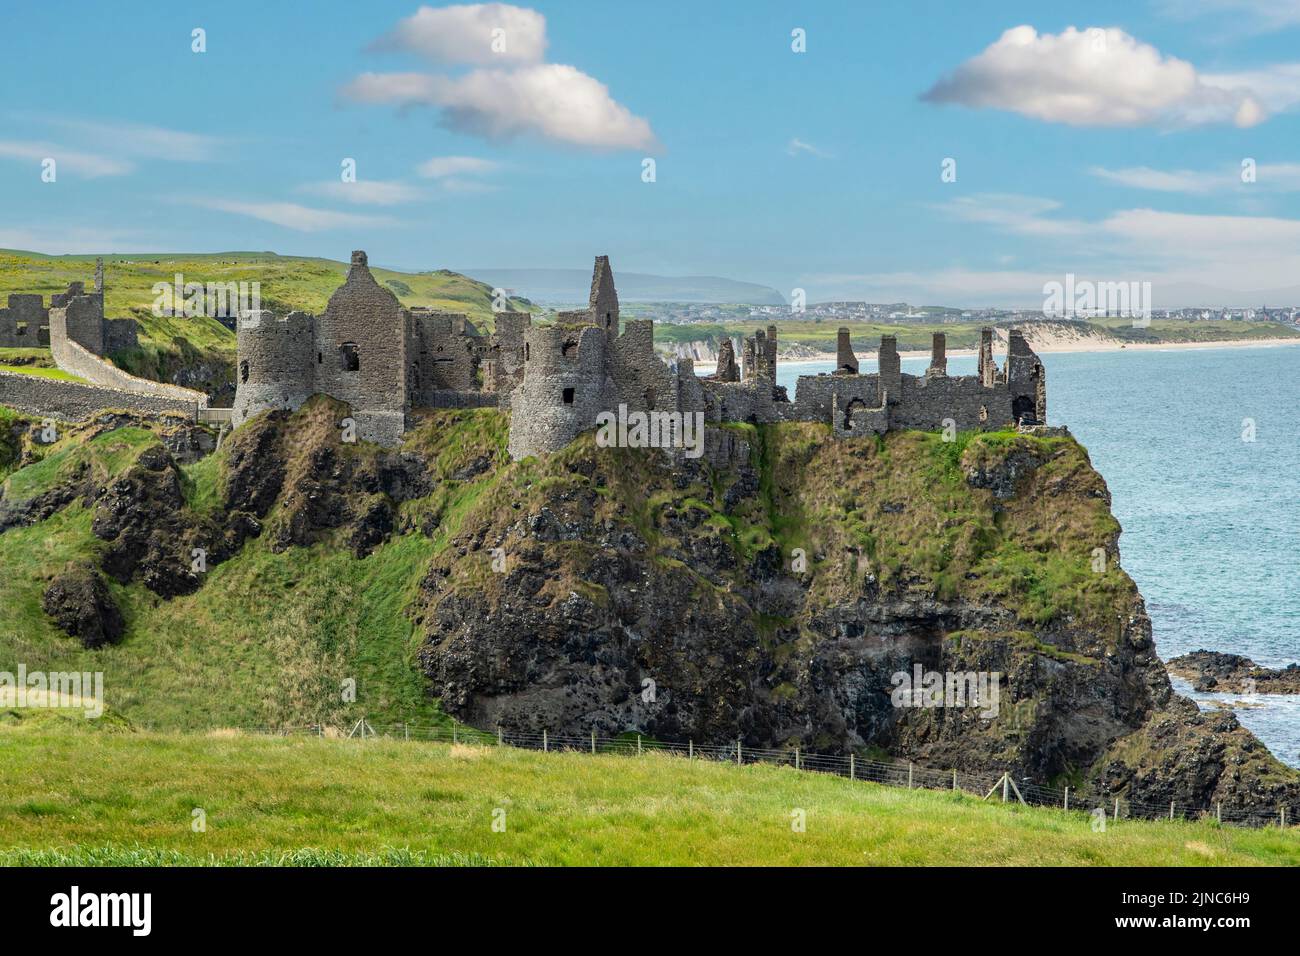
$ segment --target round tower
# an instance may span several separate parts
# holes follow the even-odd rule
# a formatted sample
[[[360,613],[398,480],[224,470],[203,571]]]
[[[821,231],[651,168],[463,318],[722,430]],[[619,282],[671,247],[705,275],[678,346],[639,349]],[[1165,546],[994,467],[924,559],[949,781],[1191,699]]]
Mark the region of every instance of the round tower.
[[[275,409],[298,409],[314,392],[314,370],[319,358],[315,353],[314,317],[304,312],[294,312],[278,320],[268,311],[250,312],[239,319],[237,331],[236,395],[232,413],[232,426],[237,427],[259,412]]]
[[[575,326],[557,325],[529,327],[524,334],[523,379],[511,395],[510,455],[515,459],[557,451],[565,447],[582,431],[595,427],[597,415],[603,411],[614,411],[614,390],[606,369],[606,330],[593,325]]]

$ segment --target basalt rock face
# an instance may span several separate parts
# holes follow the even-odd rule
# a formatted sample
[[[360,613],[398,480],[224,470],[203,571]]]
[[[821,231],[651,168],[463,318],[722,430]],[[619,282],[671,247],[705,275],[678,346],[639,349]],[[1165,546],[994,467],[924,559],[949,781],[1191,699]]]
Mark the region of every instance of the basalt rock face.
[[[69,566],[52,581],[43,594],[42,603],[43,610],[52,617],[59,628],[69,635],[80,639],[85,648],[95,648],[120,640],[124,630],[123,617],[103,579],[95,568],[82,564],[74,564]]]
[[[349,415],[345,405],[318,398],[293,415],[282,411],[264,414],[236,432],[229,454],[225,501],[227,511],[243,508],[263,519],[275,505],[276,512],[268,527],[274,551],[342,538],[357,557],[364,557],[396,531],[398,504],[430,493],[432,485],[424,459],[416,454],[388,451],[342,442],[339,422]]]
[[[1108,492],[1081,447],[1068,437],[989,436],[950,444],[923,433],[892,433],[881,440],[833,441],[821,425],[792,424],[727,429],[722,453],[672,464],[659,451],[598,448],[586,437],[555,456],[508,465],[465,515],[449,546],[434,559],[414,612],[426,636],[419,660],[448,711],[481,727],[575,735],[638,732],[656,738],[834,752],[885,752],[929,767],[989,771],[1109,793],[1180,794],[1179,799],[1280,788],[1273,797],[1300,803],[1295,776],[1270,759],[1233,767],[1202,752],[1240,753],[1252,737],[1175,696],[1155,650],[1142,598],[1118,563],[1119,526],[1110,513]],[[931,677],[985,682],[984,698],[902,693]]]

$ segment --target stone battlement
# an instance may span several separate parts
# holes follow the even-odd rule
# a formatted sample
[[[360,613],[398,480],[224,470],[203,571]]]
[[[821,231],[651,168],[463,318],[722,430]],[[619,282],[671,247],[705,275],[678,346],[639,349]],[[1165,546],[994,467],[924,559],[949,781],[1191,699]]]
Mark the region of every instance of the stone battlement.
[[[862,375],[846,327],[838,331],[834,373],[799,376],[793,401],[777,383],[778,333],[774,325],[743,339],[739,365],[731,342],[724,343],[715,375],[699,378],[690,359],[667,363],[655,352],[653,321],[632,319],[620,327],[617,292],[608,256],[596,257],[587,308],[561,312],[553,325],[534,325],[529,313],[499,312],[494,333],[485,336],[465,315],[403,306],[371,277],[365,252],[353,252],[347,278],[319,317],[297,312],[279,320],[262,313],[240,322],[238,387],[233,418],[236,425],[267,408],[295,408],[313,394],[325,393],[352,406],[362,436],[391,445],[398,442],[415,408],[497,406],[511,412],[509,452],[515,458],[557,451],[616,409],[676,415],[700,414],[707,423],[815,421],[827,422],[835,436],[847,438],[902,428],[972,430],[1044,423],[1046,415],[1044,368],[1019,331],[1011,331],[1006,364],[999,369],[992,355],[993,330],[982,330],[977,375],[948,376],[945,335],[935,333],[930,363],[924,375],[904,374],[894,336],[882,336],[877,371]]]

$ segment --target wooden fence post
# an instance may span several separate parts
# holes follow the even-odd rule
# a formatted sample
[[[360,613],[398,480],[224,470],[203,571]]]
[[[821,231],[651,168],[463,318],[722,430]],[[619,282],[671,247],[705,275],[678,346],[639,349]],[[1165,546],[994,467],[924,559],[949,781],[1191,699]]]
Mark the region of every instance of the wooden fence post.
[[[1069,787],[1067,786],[1064,793],[1064,805],[1063,809],[1068,811],[1069,807]]]
[[[642,739],[641,734],[637,733],[637,753],[639,757],[642,753]]]
[[[855,779],[855,756],[852,752],[849,757],[850,779],[853,780]]]
[[[543,731],[543,746],[544,752],[548,752],[549,747],[548,744],[548,733],[545,728]]]
[[[801,768],[800,759],[800,751],[798,746],[796,746],[794,754],[795,762],[795,769],[798,770]]]
[[[913,764],[909,760],[908,771],[908,788],[912,790],[913,784]]]
[[[501,725],[498,725],[497,732],[497,740],[498,746],[503,746],[503,733]]]
[[[593,728],[591,732],[591,753],[594,755],[596,752],[596,736]]]
[[[740,766],[742,762],[741,740],[738,737],[737,742],[736,751],[736,758],[737,766]]]

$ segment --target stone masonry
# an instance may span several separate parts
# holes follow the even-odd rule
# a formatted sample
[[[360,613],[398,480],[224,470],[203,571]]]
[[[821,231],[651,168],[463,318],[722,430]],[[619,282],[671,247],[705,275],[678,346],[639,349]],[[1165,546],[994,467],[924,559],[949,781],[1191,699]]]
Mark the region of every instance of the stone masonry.
[[[511,413],[509,450],[514,459],[558,451],[596,424],[601,413],[642,412],[677,418],[698,412],[706,423],[824,421],[837,437],[855,437],[899,428],[985,430],[1046,421],[1044,368],[1018,330],[1011,330],[1006,366],[999,368],[992,357],[992,329],[982,331],[978,375],[948,377],[944,335],[935,334],[929,368],[922,377],[903,373],[894,336],[882,336],[877,372],[861,374],[846,329],[839,330],[835,373],[799,377],[794,400],[776,383],[777,331],[773,325],[744,339],[739,370],[730,343],[724,343],[714,376],[696,377],[691,359],[665,362],[655,350],[651,320],[620,321],[618,297],[608,256],[596,257],[587,309],[559,313],[555,323],[535,326],[529,313],[499,312],[494,333],[485,336],[466,316],[405,307],[370,275],[365,252],[353,252],[350,272],[321,315],[252,313],[239,321],[235,426],[266,409],[296,409],[313,394],[326,394],[350,404],[361,437],[389,445],[398,444],[416,408],[497,406]]]
[[[96,261],[94,288],[87,293],[83,282],[72,282],[65,292],[52,295],[47,308],[39,294],[9,295],[9,308],[0,310],[0,347],[48,346],[57,367],[84,381],[53,380],[32,375],[9,373],[0,382],[0,402],[28,413],[71,420],[82,418],[101,408],[125,408],[149,413],[171,411],[194,415],[208,405],[205,393],[132,376],[106,359],[110,353],[138,346],[136,324],[133,319],[107,319],[104,314],[104,281],[103,260]]]

